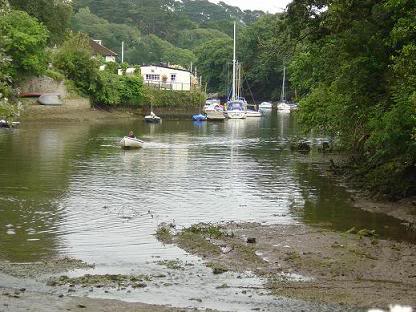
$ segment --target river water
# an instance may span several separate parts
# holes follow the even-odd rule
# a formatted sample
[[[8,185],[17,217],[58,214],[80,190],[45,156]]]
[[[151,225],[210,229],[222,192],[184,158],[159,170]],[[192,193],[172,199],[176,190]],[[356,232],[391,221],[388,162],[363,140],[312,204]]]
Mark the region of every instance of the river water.
[[[380,236],[395,239],[415,240],[399,221],[383,215],[371,214],[352,207],[349,192],[312,168],[322,156],[316,153],[305,155],[290,150],[288,141],[299,133],[292,115],[273,113],[260,119],[230,120],[219,123],[196,123],[186,120],[165,120],[159,125],[147,125],[141,120],[120,120],[109,123],[76,123],[24,124],[18,130],[0,130],[0,258],[13,262],[33,262],[57,256],[71,256],[96,265],[95,273],[158,272],[164,269],[156,261],[175,259],[194,264],[190,274],[178,273],[171,288],[150,287],[140,293],[114,294],[103,293],[98,296],[134,301],[235,310],[249,310],[257,306],[275,311],[298,311],[301,302],[273,298],[265,294],[253,293],[253,297],[238,295],[232,290],[212,290],[223,282],[238,287],[259,285],[263,282],[248,274],[244,280],[231,274],[212,276],[200,260],[173,246],[164,246],[155,239],[154,233],[161,222],[173,223],[179,228],[201,222],[251,221],[255,222],[288,224],[300,222],[323,225],[343,232],[351,227],[375,229]],[[130,129],[146,142],[144,149],[133,151],[122,151],[116,144]],[[334,311],[334,307],[319,306],[316,311]],[[188,301],[197,297],[205,300]]]

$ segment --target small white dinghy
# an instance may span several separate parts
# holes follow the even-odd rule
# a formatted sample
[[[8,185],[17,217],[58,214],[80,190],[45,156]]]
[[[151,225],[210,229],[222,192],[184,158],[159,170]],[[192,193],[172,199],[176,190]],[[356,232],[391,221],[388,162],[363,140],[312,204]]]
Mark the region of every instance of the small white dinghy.
[[[145,116],[145,122],[150,123],[159,123],[161,122],[161,118],[157,116],[153,112],[152,110],[150,114],[150,115]]]
[[[120,146],[125,149],[135,149],[142,148],[144,144],[144,141],[134,138],[129,137],[125,136],[120,142]]]

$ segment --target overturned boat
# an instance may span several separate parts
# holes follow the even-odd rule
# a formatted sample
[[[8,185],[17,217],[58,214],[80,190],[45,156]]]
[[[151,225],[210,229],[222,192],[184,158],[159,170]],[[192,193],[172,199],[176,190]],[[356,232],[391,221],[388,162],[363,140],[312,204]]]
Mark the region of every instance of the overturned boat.
[[[55,106],[62,105],[63,103],[63,101],[61,99],[59,94],[54,94],[50,93],[52,94],[43,94],[38,98],[38,102],[42,105],[48,105]]]

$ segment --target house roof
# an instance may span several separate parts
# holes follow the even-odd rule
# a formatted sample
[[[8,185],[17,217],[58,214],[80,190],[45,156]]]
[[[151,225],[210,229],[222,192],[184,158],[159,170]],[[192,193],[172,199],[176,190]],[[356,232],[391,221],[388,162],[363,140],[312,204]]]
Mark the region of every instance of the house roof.
[[[96,55],[98,54],[104,56],[117,56],[118,54],[109,49],[95,41],[91,39],[90,39],[89,43],[91,48],[92,48],[94,54]]]

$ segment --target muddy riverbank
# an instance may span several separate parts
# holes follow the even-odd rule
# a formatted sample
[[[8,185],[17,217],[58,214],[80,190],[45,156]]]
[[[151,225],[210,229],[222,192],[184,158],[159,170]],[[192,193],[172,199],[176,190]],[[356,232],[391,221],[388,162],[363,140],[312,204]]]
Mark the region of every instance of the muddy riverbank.
[[[300,299],[308,301],[363,307],[375,307],[386,308],[391,304],[398,304],[416,306],[416,246],[411,244],[377,239],[376,233],[363,229],[353,229],[347,233],[337,233],[301,224],[293,225],[283,225],[239,224],[232,223],[219,226],[205,225],[195,226],[172,235],[169,229],[159,229],[157,237],[166,243],[173,243],[190,252],[202,256],[215,273],[219,274],[228,270],[240,272],[249,271],[268,279],[265,289],[278,296]]]
[[[29,291],[24,289],[0,288],[0,311],[41,311],[45,312],[68,311],[111,312],[115,311],[120,312],[159,312],[172,311],[176,312],[183,311],[198,311],[194,309],[180,309],[164,306],[149,305],[140,303],[129,303],[116,300],[102,299],[97,299],[64,295],[60,293],[49,293]]]
[[[115,108],[103,107],[103,108],[96,106],[92,108],[88,98],[69,98],[63,100],[63,105],[59,106],[51,106],[39,105],[35,99],[23,99],[24,107],[20,121],[41,122],[47,121],[50,122],[88,122],[105,121],[117,119],[134,118],[141,118],[150,113],[150,107],[131,108],[125,107]],[[186,118],[190,119],[192,115],[200,112],[199,108],[189,107],[176,108],[168,107],[154,107],[154,112],[160,117],[169,119]]]

